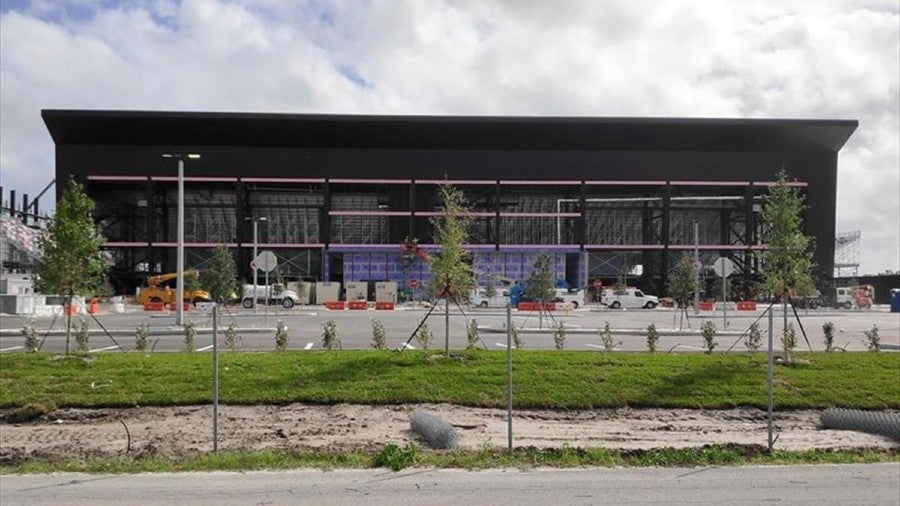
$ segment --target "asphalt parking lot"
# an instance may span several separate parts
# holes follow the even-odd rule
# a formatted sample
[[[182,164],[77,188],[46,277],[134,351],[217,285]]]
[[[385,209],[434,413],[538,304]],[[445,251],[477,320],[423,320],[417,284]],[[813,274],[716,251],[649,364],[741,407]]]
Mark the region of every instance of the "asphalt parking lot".
[[[698,331],[702,321],[713,321],[717,327],[718,353],[734,345],[734,351],[746,350],[740,336],[761,315],[763,307],[756,311],[729,311],[725,327],[722,312],[701,312],[696,316],[691,313],[680,329],[676,311],[664,308],[631,310],[589,307],[576,310],[554,312],[551,317],[544,314],[542,329],[537,312],[512,312],[513,325],[518,328],[526,349],[552,349],[554,344],[550,328],[555,323],[562,323],[566,330],[566,349],[597,351],[601,349],[597,329],[609,323],[618,350],[638,351],[646,349],[646,329],[652,322],[661,334],[658,349],[665,352],[700,352],[704,343]],[[428,312],[427,308],[399,307],[394,311],[373,310],[349,311],[327,310],[322,306],[298,307],[288,311],[271,305],[267,315],[262,306],[255,312],[231,305],[222,314],[220,333],[232,323],[242,336],[241,349],[248,351],[273,349],[275,323],[282,320],[288,329],[290,349],[321,350],[322,323],[329,320],[335,321],[342,347],[346,349],[369,349],[372,338],[372,318],[381,320],[387,332],[389,348],[398,348],[402,346]],[[144,322],[150,326],[150,341],[156,351],[177,351],[183,349],[183,333],[175,324],[174,312],[151,313],[130,305],[123,314],[114,313],[112,307],[102,306],[96,321],[87,316],[74,316],[74,320],[85,317],[91,328],[91,350],[106,353],[133,349],[135,329]],[[835,326],[835,345],[850,351],[866,351],[865,331],[877,323],[882,344],[887,348],[900,347],[900,313],[890,313],[888,306],[877,306],[869,310],[798,310],[799,319],[814,350],[824,350],[822,324],[830,320]],[[461,348],[466,344],[466,326],[471,319],[476,320],[484,348],[496,350],[506,348],[505,309],[450,308],[450,347]],[[22,326],[32,321],[42,338],[47,335],[44,350],[64,351],[64,318],[2,315],[0,329],[0,353],[23,352]],[[208,351],[212,344],[211,328],[212,318],[208,311],[193,309],[185,317],[196,324],[198,331],[195,341],[197,350]],[[438,307],[426,323],[434,335],[433,348],[444,347],[444,307]],[[777,349],[783,322],[781,307],[775,305],[774,328]],[[797,328],[798,350],[809,350],[790,307],[788,320]],[[768,317],[759,321],[765,335]],[[113,335],[108,336],[101,325]]]

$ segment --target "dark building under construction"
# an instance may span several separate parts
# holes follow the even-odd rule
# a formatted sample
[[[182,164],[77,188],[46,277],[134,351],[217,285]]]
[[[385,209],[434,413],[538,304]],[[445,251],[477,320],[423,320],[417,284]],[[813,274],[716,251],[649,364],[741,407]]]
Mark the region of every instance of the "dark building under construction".
[[[652,293],[665,294],[665,278],[681,254],[694,252],[696,221],[701,259],[707,265],[716,257],[729,256],[738,267],[738,279],[752,279],[756,269],[755,251],[762,250],[760,214],[764,196],[780,170],[784,169],[806,196],[805,230],[816,239],[815,260],[820,278],[831,278],[834,261],[835,210],[838,152],[858,125],[853,120],[809,120],[535,117],[435,117],[64,110],[46,110],[41,113],[56,146],[56,178],[61,184],[71,176],[84,183],[97,203],[97,216],[115,262],[111,280],[120,292],[133,292],[145,275],[176,270],[177,163],[163,153],[198,153],[201,158],[185,160],[185,265],[202,269],[217,245],[232,247],[245,279],[249,279],[255,221],[259,249],[276,252],[280,265],[278,276],[284,280],[363,281],[427,281],[430,273],[422,259],[404,250],[403,244],[415,238],[425,252],[436,251],[430,219],[441,214],[438,186],[446,181],[463,190],[469,203],[471,222],[469,249],[482,284],[489,275],[522,280],[538,251],[553,254],[558,276],[581,288],[598,278],[606,284],[621,276]]]

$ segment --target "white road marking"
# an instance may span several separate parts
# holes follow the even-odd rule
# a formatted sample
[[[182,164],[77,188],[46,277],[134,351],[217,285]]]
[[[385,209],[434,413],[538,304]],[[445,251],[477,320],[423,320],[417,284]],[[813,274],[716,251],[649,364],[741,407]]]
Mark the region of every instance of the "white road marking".
[[[117,349],[120,347],[115,345],[103,348],[97,349],[93,349],[89,350],[89,353],[106,351],[108,350]]]
[[[209,345],[209,346],[198,348],[196,351],[200,352],[209,350],[213,348],[213,345]]]
[[[707,348],[697,347],[686,345],[676,344],[676,345],[672,347],[672,349],[679,348],[684,348],[696,350],[704,350]]]
[[[304,348],[304,350],[310,350],[314,345],[314,343],[313,342],[308,342]]]
[[[22,349],[25,347],[23,346],[14,346],[16,347],[11,347],[0,349],[0,352],[12,351],[13,350]]]
[[[602,348],[604,347],[599,345],[593,344],[588,343],[584,345],[593,348]]]
[[[495,343],[496,346],[504,348],[507,348],[507,345],[503,343]]]
[[[403,347],[405,348],[412,349],[416,349],[416,347],[410,344],[406,343],[404,343]]]

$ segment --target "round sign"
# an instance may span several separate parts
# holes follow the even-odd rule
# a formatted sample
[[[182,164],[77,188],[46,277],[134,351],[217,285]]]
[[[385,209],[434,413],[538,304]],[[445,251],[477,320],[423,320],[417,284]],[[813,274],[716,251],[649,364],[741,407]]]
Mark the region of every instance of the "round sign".
[[[719,257],[714,263],[714,269],[716,274],[720,277],[728,277],[734,270],[734,265],[732,261],[726,257]]]
[[[410,279],[408,283],[411,288],[415,288],[418,287],[419,283],[419,280],[417,279]]]
[[[595,279],[592,284],[594,288],[598,289],[602,287],[602,281],[599,279]]]

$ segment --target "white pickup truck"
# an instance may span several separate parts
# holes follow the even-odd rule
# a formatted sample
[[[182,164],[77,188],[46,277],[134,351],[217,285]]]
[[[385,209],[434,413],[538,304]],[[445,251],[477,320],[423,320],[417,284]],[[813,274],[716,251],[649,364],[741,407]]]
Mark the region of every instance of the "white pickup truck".
[[[557,288],[555,291],[555,297],[552,302],[567,304],[570,304],[574,310],[584,305],[585,301],[585,294],[584,290],[573,289]]]
[[[474,306],[483,308],[494,307],[505,307],[509,302],[509,290],[497,290],[493,297],[488,297],[486,289],[482,288],[477,288],[470,293],[470,304]]]
[[[256,285],[256,298],[257,303],[268,304],[278,304],[286,309],[290,309],[300,302],[299,297],[295,291],[284,289],[282,285],[275,284],[268,287],[268,297],[266,296],[267,286]],[[242,300],[242,306],[247,309],[253,308],[254,290],[254,285],[243,285]]]
[[[659,299],[655,296],[645,294],[637,288],[629,287],[624,290],[624,293],[616,294],[614,289],[607,288],[602,291],[602,298],[601,303],[612,309],[627,308],[640,308],[653,309],[659,305]]]

